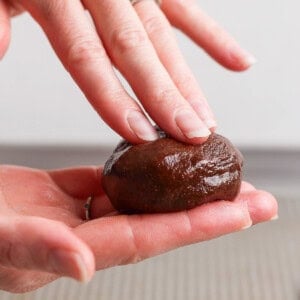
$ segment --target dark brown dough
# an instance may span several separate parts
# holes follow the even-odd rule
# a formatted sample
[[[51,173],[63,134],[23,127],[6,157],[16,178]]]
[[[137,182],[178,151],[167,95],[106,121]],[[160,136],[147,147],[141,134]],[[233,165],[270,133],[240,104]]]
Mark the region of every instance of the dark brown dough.
[[[102,180],[102,185],[112,204],[118,211],[129,213],[151,213],[170,212],[190,209],[205,203],[217,200],[233,200],[238,193],[241,185],[242,157],[239,151],[231,144],[229,140],[217,134],[212,134],[203,145],[190,145],[179,142],[169,137],[164,132],[159,131],[160,139],[144,144],[132,145],[124,140],[119,144],[105,165]]]

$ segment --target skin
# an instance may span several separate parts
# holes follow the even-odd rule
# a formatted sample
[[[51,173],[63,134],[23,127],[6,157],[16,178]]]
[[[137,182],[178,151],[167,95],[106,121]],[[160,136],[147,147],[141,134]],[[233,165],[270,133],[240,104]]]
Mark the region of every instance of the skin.
[[[226,68],[237,71],[244,71],[254,62],[254,58],[197,6],[193,0],[163,0],[160,10],[153,1],[141,1],[133,7],[128,0],[111,1],[107,0],[0,0],[0,60],[4,55],[10,42],[10,18],[25,11],[29,12],[42,28],[62,63],[84,93],[91,104],[109,126],[130,142],[139,143],[156,139],[156,134],[142,110],[141,106],[159,126],[178,140],[195,144],[203,142],[216,127],[216,121],[204,95],[180,52],[171,29],[172,25],[184,32],[217,61]],[[67,276],[83,281],[89,280],[95,271],[117,265],[133,263],[182,246],[203,241],[246,228],[254,224],[272,219],[277,215],[277,203],[270,194],[258,190],[244,182],[240,195],[232,202],[219,201],[178,213],[149,215],[118,215],[101,189],[101,170],[94,167],[86,167],[52,171],[39,170],[9,166],[0,166],[0,289],[13,292],[24,292],[36,289],[62,276]],[[124,89],[113,71],[113,65],[125,76],[140,101],[141,107]],[[95,195],[91,213],[93,220],[84,222],[84,203],[91,194]],[[93,25],[87,17],[86,10],[92,16]]]
[[[121,215],[114,210],[100,185],[102,169],[94,167],[81,167],[48,171],[12,166],[0,166],[0,289],[12,292],[24,292],[36,289],[62,276],[69,276],[81,281],[87,281],[92,277],[95,271],[114,266],[135,263],[147,258],[169,251],[178,247],[211,239],[247,228],[254,224],[276,218],[277,214],[277,203],[273,196],[266,192],[257,190],[251,185],[244,182],[240,193],[233,202],[220,201],[203,205],[187,211],[166,214],[138,215]],[[87,196],[94,195],[91,208],[92,220],[86,222],[84,206]]]
[[[124,89],[113,71],[113,65],[125,76],[145,110],[159,126],[178,140],[195,144],[203,142],[216,127],[216,121],[204,95],[196,80],[180,52],[171,27],[177,27],[199,45],[213,58],[226,68],[236,71],[246,70],[254,61],[254,57],[240,47],[236,41],[199,8],[194,0],[163,0],[160,8],[152,1],[143,0],[132,6],[129,0],[112,1],[108,0],[0,0],[0,59],[8,48],[10,37],[10,17],[27,10],[42,28],[59,58],[98,113],[109,126],[127,140],[133,143],[155,140],[156,134],[140,106]],[[91,16],[94,24],[87,18],[86,9]]]

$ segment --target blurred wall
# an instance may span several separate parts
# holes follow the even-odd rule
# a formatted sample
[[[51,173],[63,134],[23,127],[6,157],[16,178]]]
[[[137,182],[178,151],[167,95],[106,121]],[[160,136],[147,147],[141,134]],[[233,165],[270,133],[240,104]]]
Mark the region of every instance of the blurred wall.
[[[250,51],[257,57],[258,62],[251,70],[244,73],[233,73],[220,67],[190,41],[179,32],[178,37],[182,50],[195,75],[203,88],[218,119],[219,131],[232,139],[236,144],[246,147],[267,147],[296,148],[300,147],[300,120],[299,116],[300,106],[300,84],[299,80],[300,58],[300,26],[298,16],[300,2],[296,0],[277,1],[271,0],[238,1],[240,0],[212,1],[204,0],[199,2],[203,8],[226,28]],[[55,56],[41,30],[27,14],[13,20],[12,41],[8,53],[0,63],[0,143],[15,144],[104,144],[109,145],[118,141],[119,137],[110,130],[98,117]]]

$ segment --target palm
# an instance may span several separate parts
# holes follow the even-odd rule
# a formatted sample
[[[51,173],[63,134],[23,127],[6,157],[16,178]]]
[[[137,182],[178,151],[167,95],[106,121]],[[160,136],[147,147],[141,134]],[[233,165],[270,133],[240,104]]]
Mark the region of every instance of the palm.
[[[84,205],[88,196],[93,194],[97,203],[104,196],[100,187],[100,181],[96,183],[97,171],[92,168],[80,168],[79,173],[74,169],[68,171],[64,170],[63,172],[57,171],[49,172],[27,168],[9,167],[2,167],[0,173],[0,179],[2,194],[0,198],[0,204],[3,208],[0,214],[6,214],[28,216],[35,216],[62,222],[72,228],[76,227],[83,223],[85,218],[85,214]],[[107,210],[113,209],[106,200]],[[103,205],[101,208],[106,209]]]
[[[50,171],[50,172],[25,168],[4,166],[0,168],[0,198],[1,218],[14,218],[31,219],[40,224],[31,229],[41,236],[46,235],[43,239],[44,246],[51,249],[60,246],[71,247],[75,242],[71,239],[77,239],[84,242],[91,249],[96,261],[96,269],[102,269],[110,266],[135,262],[181,246],[213,238],[225,234],[239,230],[251,224],[268,220],[277,213],[277,205],[275,199],[268,193],[256,190],[250,184],[244,183],[238,197],[232,202],[220,201],[201,206],[191,210],[177,213],[145,215],[120,215],[113,208],[100,187],[101,170],[96,168],[88,167],[64,170]],[[13,271],[12,289],[18,285],[21,291],[37,288],[58,277],[50,273],[37,271],[38,267],[34,267],[30,270],[18,270],[7,265],[0,268],[0,274],[11,274],[6,278],[10,278]],[[86,222],[84,205],[89,195],[94,195],[91,212],[93,220]],[[68,229],[64,234],[64,229],[59,229],[58,235],[56,226],[65,224]],[[29,282],[36,281],[33,286],[27,287],[25,277]],[[77,249],[83,245],[76,245]]]

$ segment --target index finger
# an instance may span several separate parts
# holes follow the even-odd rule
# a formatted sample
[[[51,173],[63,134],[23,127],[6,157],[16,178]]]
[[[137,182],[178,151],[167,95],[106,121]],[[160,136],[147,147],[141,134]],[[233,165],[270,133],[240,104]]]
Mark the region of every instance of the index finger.
[[[43,1],[33,0],[29,1],[23,0],[21,2],[42,27],[61,61],[69,72],[97,112],[109,126],[126,139],[133,143],[139,143],[145,141],[151,141],[156,139],[157,135],[151,124],[136,101],[126,92],[115,73],[109,58],[96,31],[88,18],[80,1],[48,0]]]

